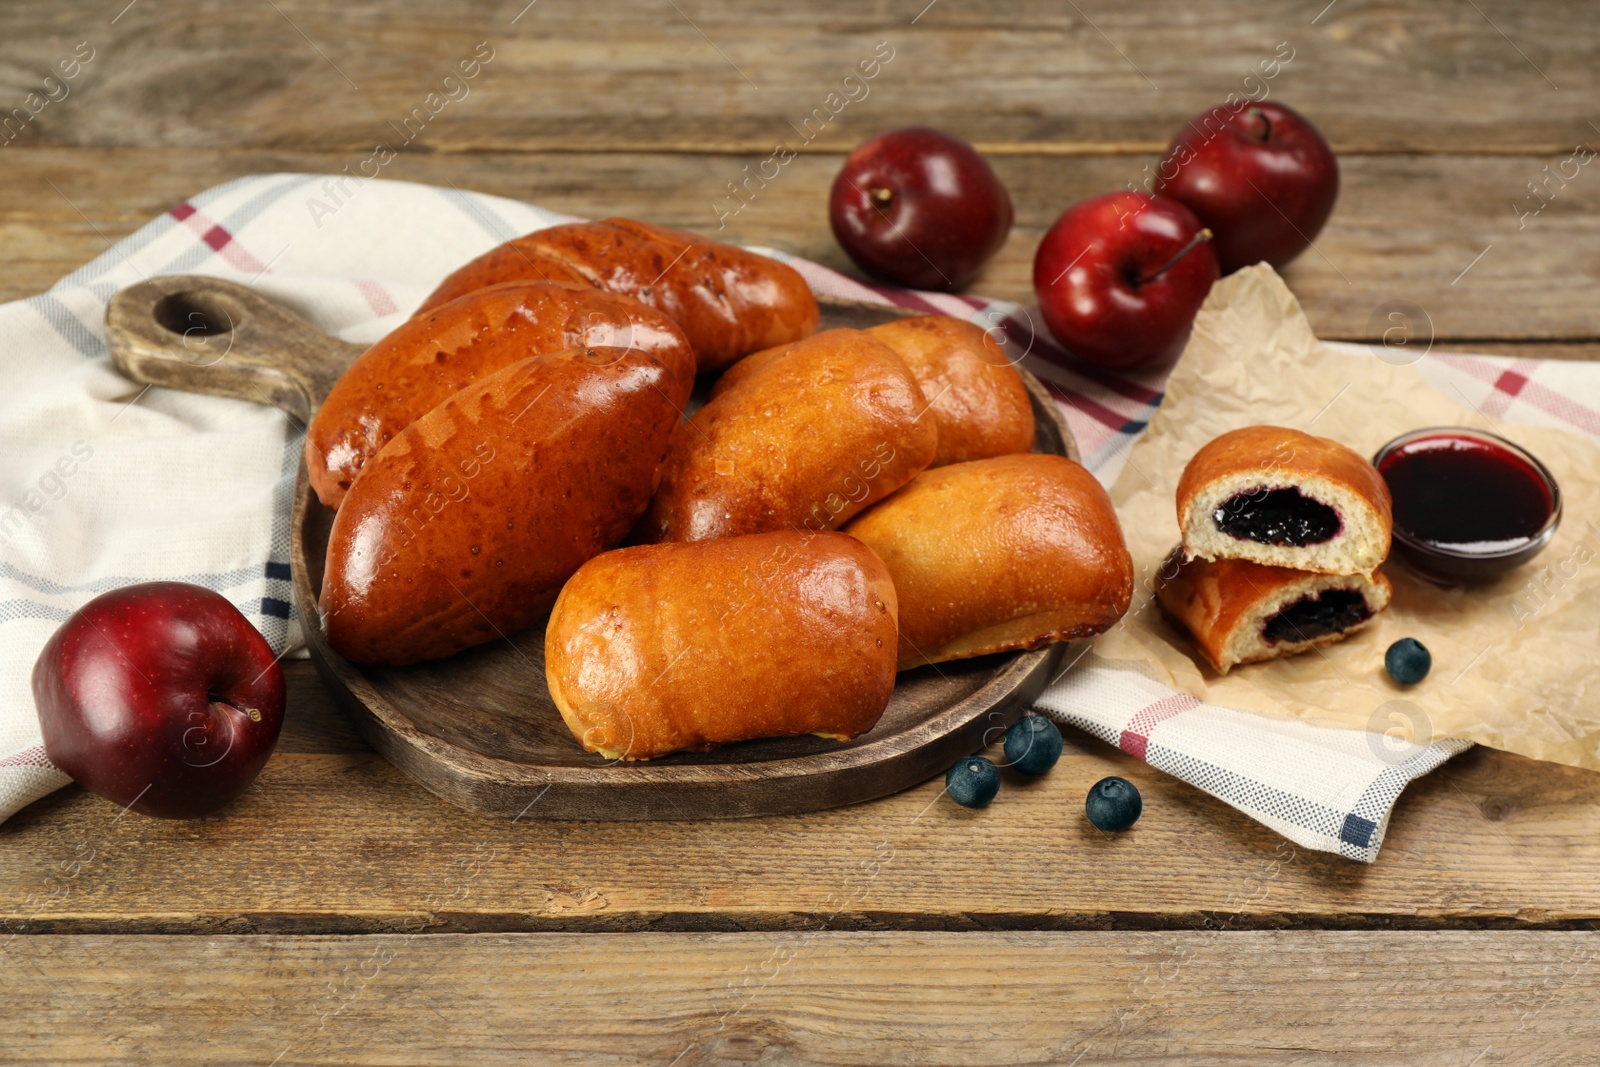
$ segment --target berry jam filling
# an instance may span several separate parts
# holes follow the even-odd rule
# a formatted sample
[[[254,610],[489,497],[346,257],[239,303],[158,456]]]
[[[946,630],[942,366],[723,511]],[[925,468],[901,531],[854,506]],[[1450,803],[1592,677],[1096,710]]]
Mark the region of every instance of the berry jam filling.
[[[1365,597],[1359,590],[1328,589],[1315,596],[1302,597],[1266,620],[1263,625],[1263,637],[1270,645],[1285,640],[1293,642],[1310,640],[1327,634],[1340,633],[1372,616]]]
[[[1326,542],[1339,533],[1341,522],[1337,512],[1326,504],[1301,494],[1296,487],[1237,493],[1215,510],[1213,517],[1218,529],[1236,539],[1271,545],[1298,547]]]
[[[1489,442],[1438,435],[1412,441],[1385,458],[1381,472],[1390,488],[1394,503],[1394,525],[1418,541],[1460,552],[1494,553],[1511,551],[1530,542],[1548,522],[1555,503],[1546,481],[1534,467],[1506,449]]]

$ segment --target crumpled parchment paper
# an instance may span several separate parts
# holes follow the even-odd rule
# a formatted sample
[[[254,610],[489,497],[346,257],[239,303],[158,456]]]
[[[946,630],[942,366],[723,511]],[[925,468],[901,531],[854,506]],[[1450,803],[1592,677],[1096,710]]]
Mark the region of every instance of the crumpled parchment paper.
[[[1332,349],[1318,340],[1293,295],[1269,266],[1258,265],[1221,280],[1213,289],[1150,427],[1136,442],[1112,492],[1136,567],[1134,603],[1123,623],[1096,641],[1101,658],[1142,663],[1170,686],[1211,703],[1271,716],[1376,731],[1402,744],[1455,736],[1536,758],[1600,770],[1600,445],[1579,433],[1503,422],[1476,410],[1465,395],[1446,396],[1427,383],[1417,367]],[[1164,556],[1179,542],[1174,490],[1187,460],[1206,442],[1228,430],[1260,422],[1281,425],[1339,440],[1369,458],[1390,438],[1415,428],[1457,425],[1496,432],[1529,450],[1551,469],[1562,490],[1564,515],[1554,540],[1536,559],[1489,585],[1443,589],[1414,576],[1393,556],[1383,569],[1395,586],[1392,606],[1370,628],[1340,643],[1278,661],[1240,666],[1219,677],[1153,600],[1153,579]],[[1431,650],[1434,668],[1422,684],[1401,688],[1383,672],[1383,654],[1393,640],[1415,636]]]

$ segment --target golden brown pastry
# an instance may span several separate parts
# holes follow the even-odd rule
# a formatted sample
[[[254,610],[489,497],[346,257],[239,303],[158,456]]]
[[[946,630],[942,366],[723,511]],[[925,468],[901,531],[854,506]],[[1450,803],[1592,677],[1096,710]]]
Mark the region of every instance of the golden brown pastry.
[[[1082,466],[1063,456],[1031,454],[997,457],[929,470],[846,526],[844,531],[862,540],[884,561],[893,579],[900,602],[899,669],[1096,635],[1115,624],[1129,607],[1133,581],[1131,560],[1109,495]]]
[[[518,282],[483,289],[407,321],[371,347],[339,379],[309,427],[304,444],[309,479],[323,505],[337,509],[363,465],[396,434],[463,387],[530,356],[580,347],[631,347],[660,360],[673,374],[663,388],[681,410],[693,389],[694,354],[680,328],[664,314],[635,301],[586,286],[548,282]]]
[[[1369,574],[1385,560],[1390,545],[1391,501],[1386,482],[1367,460],[1340,443],[1287,428],[1262,425],[1226,432],[1200,449],[1186,466],[1177,488],[1177,513],[1186,557],[1212,559],[1241,558],[1264,564],[1332,574]]]
[[[637,546],[606,553],[586,563],[563,588],[546,629],[545,662],[549,690],[567,725],[584,748],[612,759],[643,760],[686,749],[702,750],[747,739],[808,734],[847,740],[871,729],[888,703],[895,681],[896,593],[882,562],[859,541],[841,534],[788,531],[685,544]]]
[[[589,276],[559,260],[521,247],[516,239],[494,248],[455,271],[423,302],[416,313],[421,313],[473,291],[509,281],[553,281],[593,287]]]
[[[938,448],[932,466],[1031,451],[1034,443],[1035,421],[1029,395],[1020,375],[988,332],[971,323],[943,315],[925,315],[898,319],[863,331],[889,346],[904,360],[925,395],[938,429]],[[767,366],[793,346],[779,346],[749,355],[726,370],[710,394],[714,397]]]
[[[870,328],[866,332],[883,341],[906,361],[927,399],[938,426],[939,446],[933,466],[1033,451],[1035,426],[1032,404],[1020,374],[988,332],[974,324],[948,316],[930,315],[904,318]]]
[[[1183,563],[1181,548],[1166,560],[1158,577],[1157,596],[1166,614],[1191,634],[1197,648],[1218,672],[1225,674],[1235,665],[1287,656],[1341,640],[1367,625],[1390,604],[1391,585],[1382,574],[1335,575],[1312,573],[1236,559],[1212,561],[1193,559]]]
[[[404,664],[436,658],[516,632],[543,617],[567,578],[586,560],[619,542],[646,507],[679,413],[669,397],[673,371],[643,350],[589,349],[531,357],[464,388],[397,434],[357,476],[333,522],[320,601],[323,628],[334,650],[356,663]]]
[[[603,221],[562,225],[538,231],[499,246],[451,274],[421,305],[424,311],[488,285],[511,280],[548,277],[559,270],[607,291],[632,297],[667,314],[681,326],[698,356],[700,372],[720,370],[750,352],[803,338],[817,329],[819,306],[802,277],[790,267],[771,258],[685,232],[614,217]]]
[[[888,347],[859,330],[829,330],[797,343],[783,359],[709,401],[675,437],[657,493],[635,539],[652,542],[691,541],[777,530],[835,530],[862,509],[903,485],[934,459],[938,433],[921,392],[905,363]]]

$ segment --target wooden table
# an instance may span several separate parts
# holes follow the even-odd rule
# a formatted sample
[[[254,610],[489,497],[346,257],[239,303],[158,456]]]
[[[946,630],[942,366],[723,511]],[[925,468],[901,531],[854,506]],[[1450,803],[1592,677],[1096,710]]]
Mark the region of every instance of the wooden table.
[[[1295,848],[1220,802],[1078,734],[1055,772],[975,813],[941,799],[938,781],[872,804],[803,817],[650,824],[503,822],[446,807],[365,748],[304,663],[291,663],[289,717],[278,751],[249,795],[222,816],[180,824],[128,816],[73,786],[0,824],[1,1060],[49,1063],[1029,1063],[1595,1063],[1600,985],[1600,776],[1481,749],[1408,788],[1373,867]],[[1416,343],[1544,359],[1600,356],[1600,170],[1543,184],[1579,146],[1600,145],[1600,26],[1589,3],[1333,3],[900,0],[851,5],[738,0],[443,0],[345,4],[23,0],[0,9],[0,107],[16,106],[85,41],[94,57],[0,152],[0,298],[35,293],[192,192],[244,174],[281,170],[332,172],[359,162],[486,40],[494,58],[383,172],[385,177],[463,186],[585,215],[625,214],[714,233],[727,186],[785,142],[799,153],[719,231],[846,266],[825,225],[825,192],[845,150],[880,128],[926,122],[967,137],[988,153],[1017,201],[1017,232],[974,290],[1026,301],[1032,252],[1043,229],[1071,201],[1136,182],[1183,120],[1234,92],[1267,93],[1312,115],[1340,154],[1345,187],[1332,223],[1286,276],[1323,337],[1375,340],[1392,299],[1418,306]],[[1101,836],[1080,815],[1088,785],[1113,772],[1138,782],[1146,813],[1133,833]],[[864,98],[818,113],[859,60],[893,49]],[[1257,64],[1293,54],[1269,81]]]

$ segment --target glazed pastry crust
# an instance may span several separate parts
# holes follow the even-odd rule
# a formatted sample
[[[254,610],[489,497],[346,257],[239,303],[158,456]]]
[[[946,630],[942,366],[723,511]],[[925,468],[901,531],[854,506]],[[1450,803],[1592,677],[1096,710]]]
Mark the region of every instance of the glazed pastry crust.
[[[891,349],[859,330],[828,330],[796,344],[782,359],[714,397],[676,434],[656,495],[635,539],[644,542],[691,541],[769,531],[837,529],[860,511],[906,483],[932,461],[937,448],[937,430],[922,393],[904,362]]]
[[[872,548],[888,567],[900,599],[899,669],[1091,636],[1114,626],[1130,606],[1133,567],[1109,494],[1082,466],[1065,457],[1026,453],[931,469],[844,528]]]
[[[885,566],[864,544],[842,534],[787,531],[692,543],[637,546],[606,553],[585,564],[563,588],[546,629],[545,664],[550,693],[573,735],[587,749],[612,759],[639,760],[756,738],[810,734],[846,740],[873,728],[887,705],[895,680],[896,593]]]
[[[1188,633],[1208,663],[1223,675],[1236,665],[1283,657],[1340,641],[1368,625],[1388,606],[1393,588],[1383,574],[1332,575],[1312,573],[1236,559],[1209,561],[1200,558],[1183,561],[1181,550],[1175,550],[1162,565],[1157,581],[1157,597],[1165,613]],[[1303,597],[1331,589],[1360,591],[1365,597],[1372,616],[1343,630],[1302,641],[1282,641],[1269,645],[1260,635],[1265,620]]]
[[[548,281],[592,287],[593,283],[587,275],[559,260],[525,247],[517,239],[498,246],[464,265],[448,276],[423,302],[414,314],[422,314],[476,290],[511,281]]]
[[[1186,466],[1177,489],[1177,515],[1186,556],[1209,559],[1240,558],[1262,563],[1324,573],[1372,573],[1384,560],[1389,552],[1392,517],[1391,499],[1385,480],[1367,460],[1339,442],[1286,428],[1259,424],[1222,434],[1201,448]],[[1218,530],[1212,517],[1213,510],[1236,493],[1294,487],[1332,507],[1340,514],[1341,531],[1328,541],[1300,547],[1263,544],[1235,538]]]
[[[816,330],[820,310],[808,286],[797,271],[771,258],[682,231],[614,217],[598,222],[568,224],[533,232],[490,251],[451,274],[422,304],[423,311],[487,285],[520,278],[562,275],[654,306],[678,323],[694,347],[700,372],[720,370],[750,352],[804,338]]]
[[[309,480],[325,507],[337,509],[364,465],[397,434],[459,390],[507,366],[536,355],[583,347],[631,347],[660,360],[673,374],[663,388],[681,410],[693,387],[695,356],[681,330],[667,315],[632,300],[580,284],[523,281],[482,289],[403,323],[360,356],[337,382],[308,428],[304,448]]]
[[[1034,447],[1035,416],[1023,379],[988,332],[973,324],[943,314],[901,318],[863,331],[888,346],[905,361],[923,392],[938,428],[938,447],[932,467],[1008,454],[1027,453]],[[714,397],[760,371],[791,350],[791,346],[779,346],[749,355],[726,370],[710,394]]]
[[[1005,349],[979,326],[947,316],[931,315],[900,319],[869,328],[866,332],[885,343],[905,360],[926,396],[939,429],[939,446],[933,467],[1032,451],[1036,432],[1033,408],[1020,374],[1007,358]]]
[[[398,434],[357,478],[332,524],[320,603],[322,625],[333,649],[354,662],[399,665],[437,658],[514,633],[541,619],[568,577],[585,561],[620,542],[648,502],[679,414],[667,395],[672,372],[640,350],[602,349],[548,354],[524,360],[458,392]]]

